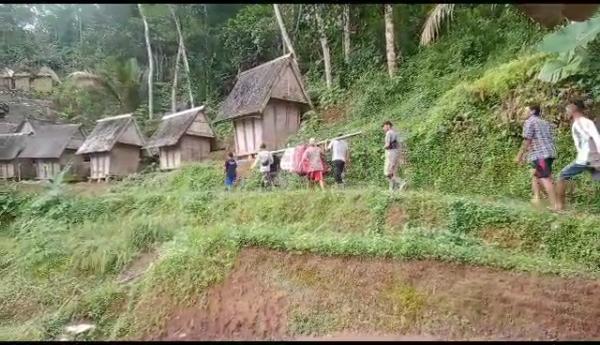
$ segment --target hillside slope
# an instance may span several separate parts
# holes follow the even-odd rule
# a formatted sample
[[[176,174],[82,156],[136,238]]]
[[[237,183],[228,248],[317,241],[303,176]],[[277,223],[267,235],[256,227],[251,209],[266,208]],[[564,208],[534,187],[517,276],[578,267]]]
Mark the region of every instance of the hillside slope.
[[[85,322],[96,326],[81,339],[195,339],[297,339],[335,335],[430,339],[598,339],[599,304],[594,294],[600,286],[600,235],[598,209],[596,186],[582,182],[578,186],[578,206],[559,216],[528,204],[529,182],[527,169],[511,163],[519,143],[518,111],[529,101],[540,101],[550,117],[557,118],[564,97],[532,78],[545,57],[533,53],[531,47],[543,33],[508,8],[498,19],[484,16],[477,8],[458,11],[453,27],[438,43],[405,60],[396,79],[373,73],[357,81],[351,90],[322,112],[307,119],[295,141],[314,136],[321,138],[361,128],[366,134],[352,141],[352,161],[346,190],[306,191],[297,176],[282,176],[283,187],[272,192],[258,191],[258,174],[254,174],[234,193],[223,192],[222,161],[197,165],[166,173],[144,173],[83,195],[81,186],[53,184],[25,194],[21,185],[2,184],[0,195],[0,340],[62,338],[66,325]],[[406,173],[413,185],[410,191],[389,195],[383,187],[380,123],[389,118],[408,134],[412,160]],[[561,126],[559,167],[572,157],[568,132]],[[332,93],[319,95],[322,107]]]

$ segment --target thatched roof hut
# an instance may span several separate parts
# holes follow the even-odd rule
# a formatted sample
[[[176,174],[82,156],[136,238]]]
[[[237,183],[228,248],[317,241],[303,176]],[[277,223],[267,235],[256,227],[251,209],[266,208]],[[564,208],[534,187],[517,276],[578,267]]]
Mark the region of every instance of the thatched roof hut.
[[[270,150],[283,147],[289,136],[298,130],[302,113],[313,106],[304,87],[297,64],[292,55],[288,54],[241,73],[233,89],[219,110],[216,122],[230,120],[234,120],[236,151],[239,156],[255,153],[261,143],[265,143]]]
[[[63,124],[59,125],[55,125],[37,126],[35,134],[31,135],[24,150],[20,153],[19,158],[22,160],[30,160],[35,167],[36,175],[36,179],[51,179],[57,174],[70,162],[72,165],[71,172],[76,172],[71,175],[80,175],[85,170],[81,168],[84,162],[82,156],[75,156],[75,152],[81,145],[85,137],[80,124]]]
[[[4,67],[0,69],[0,90],[10,90],[14,88],[13,83],[13,79],[14,71],[6,67]]]
[[[17,133],[12,134],[0,134],[0,179],[8,179],[18,177],[19,166],[17,157],[23,150],[27,144],[28,136],[23,134]]]
[[[76,154],[81,155],[89,155],[90,159],[91,175],[91,179],[96,179],[107,178],[113,176],[124,176],[136,172],[138,168],[141,154],[141,149],[144,145],[145,139],[132,114],[126,114],[106,118],[98,120],[96,126],[79,149]]]
[[[36,91],[41,92],[50,92],[52,89],[54,83],[59,84],[60,80],[57,75],[51,68],[43,66],[32,76],[31,81],[31,88]]]
[[[145,148],[159,148],[160,163],[161,169],[173,169],[181,167],[181,163],[199,161],[205,158],[209,155],[211,147],[211,139],[215,137],[213,131],[207,120],[204,111],[204,106],[198,107],[167,115],[163,117],[157,130],[147,144]]]
[[[24,148],[25,148],[28,136],[20,133],[13,133],[9,134],[0,134],[0,161],[4,161],[11,160],[15,159]]]
[[[61,82],[59,77],[58,76],[55,72],[55,71],[50,68],[46,66],[42,66],[35,75],[38,76],[46,77],[50,77],[51,78],[53,82],[59,83]]]

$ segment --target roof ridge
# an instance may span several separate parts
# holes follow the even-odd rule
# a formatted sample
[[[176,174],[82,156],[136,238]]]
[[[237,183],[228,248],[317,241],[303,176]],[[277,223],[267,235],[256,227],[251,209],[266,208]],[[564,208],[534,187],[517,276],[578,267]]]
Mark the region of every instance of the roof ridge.
[[[293,54],[289,53],[287,54],[274,59],[268,61],[253,67],[244,71],[243,71],[239,74],[240,76],[245,74],[265,65],[267,65],[275,62],[281,60],[289,58]]]
[[[133,113],[127,113],[129,114],[125,114],[108,117],[97,120],[96,122],[100,122],[113,120],[123,118],[132,117]]]
[[[193,111],[200,111],[204,110],[205,106],[203,105],[201,106],[200,106],[192,108],[182,111],[164,116],[163,115],[162,120],[168,119],[174,117],[182,115],[189,113]]]

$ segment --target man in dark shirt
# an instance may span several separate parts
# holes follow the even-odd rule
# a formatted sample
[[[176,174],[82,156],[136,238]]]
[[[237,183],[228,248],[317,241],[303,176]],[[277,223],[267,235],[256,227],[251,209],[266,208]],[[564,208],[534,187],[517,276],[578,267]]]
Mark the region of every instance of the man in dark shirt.
[[[228,159],[225,163],[225,173],[226,175],[225,180],[225,184],[228,190],[230,191],[234,185],[236,180],[237,174],[237,163],[233,157],[233,153],[229,152],[228,155]]]

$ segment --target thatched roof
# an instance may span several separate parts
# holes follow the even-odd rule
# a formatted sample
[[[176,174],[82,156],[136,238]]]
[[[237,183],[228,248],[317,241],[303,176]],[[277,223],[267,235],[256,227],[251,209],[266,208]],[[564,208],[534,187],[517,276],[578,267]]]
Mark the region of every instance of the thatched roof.
[[[15,77],[30,77],[32,74],[30,72],[24,71],[20,71],[15,73],[12,75]]]
[[[0,69],[0,78],[12,78],[14,74],[14,71],[6,67],[4,67]]]
[[[0,137],[0,160],[12,160],[16,158],[21,151],[25,148],[28,137],[27,135],[19,134],[2,134]]]
[[[214,136],[213,132],[203,112],[205,106],[201,106],[176,113],[164,116],[157,130],[149,141],[146,146],[148,148],[168,146],[176,145],[182,136],[186,134],[203,137],[213,138]],[[199,125],[192,129],[190,128],[194,122],[199,116]]]
[[[106,152],[112,150],[113,146],[119,141],[124,132],[133,126],[139,145],[131,143],[132,145],[143,146],[144,138],[135,121],[132,114],[125,114],[98,120],[96,126],[78,150],[76,154],[84,154],[98,152]]]
[[[60,158],[66,148],[77,149],[81,144],[81,140],[77,138],[80,128],[80,124],[65,124],[61,125],[53,125],[41,126],[37,128],[35,134],[30,137],[25,148],[18,157],[23,158],[30,158],[34,159],[47,158]]]
[[[243,72],[238,77],[238,79],[233,89],[221,107],[217,118],[217,122],[256,113],[261,113],[265,108],[270,96],[273,87],[286,67],[291,67],[302,88],[302,92],[306,101],[305,103],[311,105],[309,98],[302,86],[301,76],[292,55],[288,54]]]
[[[35,75],[38,76],[42,76],[51,77],[54,82],[59,83],[60,83],[60,80],[58,76],[51,68],[44,66],[42,67],[41,67]]]

